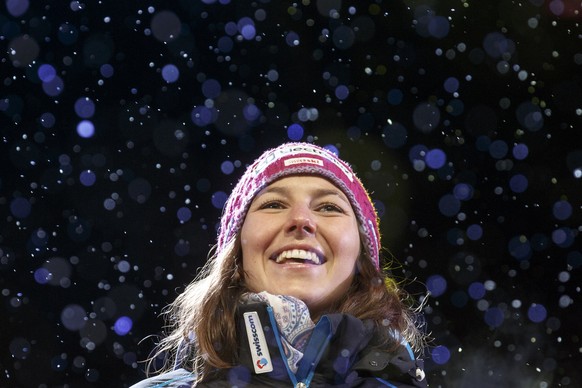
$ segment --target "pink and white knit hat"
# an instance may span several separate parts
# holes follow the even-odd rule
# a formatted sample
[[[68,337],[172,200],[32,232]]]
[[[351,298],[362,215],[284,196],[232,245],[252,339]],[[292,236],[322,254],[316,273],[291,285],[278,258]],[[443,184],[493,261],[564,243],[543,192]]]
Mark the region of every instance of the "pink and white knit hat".
[[[227,200],[222,214],[218,238],[217,252],[222,251],[227,243],[240,231],[250,204],[258,192],[277,179],[292,175],[317,175],[328,179],[340,189],[348,198],[364,233],[365,240],[363,243],[375,267],[379,269],[379,261],[380,237],[377,213],[369,196],[361,182],[348,164],[337,157],[334,153],[318,146],[308,143],[287,143],[266,151],[248,167]]]

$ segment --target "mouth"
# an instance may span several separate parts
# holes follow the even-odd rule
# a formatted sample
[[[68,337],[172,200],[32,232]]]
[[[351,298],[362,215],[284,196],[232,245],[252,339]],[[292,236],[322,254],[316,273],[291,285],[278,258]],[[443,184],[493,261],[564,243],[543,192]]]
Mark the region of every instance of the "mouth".
[[[273,260],[278,264],[290,262],[294,262],[307,263],[316,265],[320,265],[325,263],[325,259],[316,253],[314,252],[301,249],[289,249],[281,252],[273,257]]]

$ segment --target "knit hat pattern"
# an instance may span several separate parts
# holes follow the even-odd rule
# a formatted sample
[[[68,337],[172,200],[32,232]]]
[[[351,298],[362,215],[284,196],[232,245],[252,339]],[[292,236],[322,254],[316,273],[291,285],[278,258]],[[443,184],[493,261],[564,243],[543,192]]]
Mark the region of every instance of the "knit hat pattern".
[[[221,252],[229,241],[234,238],[241,228],[251,203],[258,192],[276,180],[293,175],[309,175],[320,176],[329,180],[341,190],[348,198],[358,220],[365,239],[363,244],[375,267],[379,269],[380,257],[380,238],[378,218],[374,206],[368,193],[349,165],[337,157],[333,152],[310,143],[292,143],[283,144],[265,152],[247,168],[226,201],[221,219],[217,245],[217,252]]]

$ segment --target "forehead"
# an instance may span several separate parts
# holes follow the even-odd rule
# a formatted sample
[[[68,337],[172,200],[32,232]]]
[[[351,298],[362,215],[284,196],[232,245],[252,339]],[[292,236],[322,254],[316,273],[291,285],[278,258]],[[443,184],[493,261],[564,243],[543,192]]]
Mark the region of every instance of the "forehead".
[[[265,189],[272,187],[286,187],[300,184],[304,187],[320,187],[339,191],[337,192],[341,192],[340,188],[335,185],[332,181],[326,178],[316,175],[300,174],[302,175],[293,175],[280,178],[272,182],[265,187]]]
[[[283,177],[269,184],[256,195],[259,196],[264,193],[275,192],[287,193],[292,194],[298,192],[312,192],[318,195],[336,195],[347,202],[349,202],[346,196],[340,188],[336,186],[333,182],[321,176],[309,175],[293,175],[291,176]]]

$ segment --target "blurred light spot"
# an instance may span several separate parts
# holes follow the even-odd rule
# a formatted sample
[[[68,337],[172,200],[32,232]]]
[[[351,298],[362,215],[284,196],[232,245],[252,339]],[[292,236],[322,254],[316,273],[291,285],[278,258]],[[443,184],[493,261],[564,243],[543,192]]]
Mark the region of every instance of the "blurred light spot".
[[[552,212],[554,217],[559,220],[565,220],[571,217],[573,209],[572,205],[567,201],[565,200],[562,200],[555,202],[552,208]]]
[[[399,89],[392,89],[388,92],[387,99],[389,104],[394,105],[399,105],[403,100],[404,95],[402,91]]]
[[[10,205],[10,210],[13,216],[20,219],[24,219],[30,215],[32,209],[32,205],[27,199],[20,197],[13,199]]]
[[[202,83],[202,92],[206,98],[215,98],[219,96],[221,92],[221,86],[219,82],[217,80],[213,79],[208,79]]]
[[[502,140],[497,140],[492,142],[489,146],[489,152],[492,157],[496,159],[500,159],[505,157],[507,155],[509,148],[506,142]]]
[[[196,125],[200,127],[206,126],[215,121],[215,116],[213,110],[210,109],[204,106],[196,106],[192,111],[191,116],[192,122]]]
[[[29,7],[29,0],[6,0],[6,8],[12,17],[19,17],[26,13]]]
[[[120,272],[125,273],[129,272],[131,268],[131,266],[129,262],[125,260],[121,260],[117,265],[117,268]]]
[[[278,80],[279,78],[279,74],[277,70],[271,69],[267,72],[267,79],[272,82],[274,82]]]
[[[297,116],[298,114],[298,119],[303,122],[310,121],[315,121],[317,120],[319,116],[319,112],[317,108],[302,108],[298,111]]]
[[[386,212],[386,207],[384,203],[381,201],[376,199],[372,201],[377,214],[378,214],[378,217],[383,217]]]
[[[34,273],[34,278],[36,282],[43,285],[48,283],[51,277],[51,275],[48,269],[42,267],[37,269]]]
[[[187,256],[190,252],[190,245],[188,241],[181,239],[175,244],[174,251],[178,256],[182,257]]]
[[[251,18],[247,17],[243,17],[237,22],[237,26],[238,30],[243,37],[244,39],[249,40],[253,39],[255,37],[256,33],[254,22]]]
[[[56,70],[52,65],[46,64],[40,65],[37,71],[37,74],[40,80],[44,82],[49,82],[53,80],[56,76]]]
[[[460,211],[461,205],[460,201],[451,194],[444,194],[440,199],[438,205],[440,212],[444,215],[450,217],[454,216]]]
[[[151,27],[152,33],[155,38],[161,42],[170,42],[174,40],[179,36],[181,29],[181,21],[175,13],[171,11],[164,10],[154,15],[151,22]]]
[[[428,166],[433,169],[438,169],[444,166],[447,160],[446,155],[441,149],[435,148],[427,152],[425,157],[425,161]]]
[[[337,156],[339,156],[339,149],[335,146],[331,144],[328,144],[322,147],[325,149],[326,149],[331,152]]]
[[[224,161],[221,165],[221,170],[224,174],[229,175],[233,173],[234,169],[234,164],[230,161],[226,160],[228,161]]]
[[[95,111],[95,105],[93,101],[87,97],[84,97],[77,99],[74,105],[74,109],[76,114],[81,118],[86,118],[84,119],[90,118],[94,115]]]
[[[440,113],[439,109],[435,104],[429,103],[423,103],[425,104],[420,104],[414,109],[413,114],[413,122],[416,128],[423,133],[429,133],[436,129],[440,121]]]
[[[294,123],[289,126],[287,130],[287,135],[290,140],[297,141],[301,140],[304,134],[304,130],[302,126],[300,124]]]
[[[452,93],[458,92],[457,91],[459,87],[459,82],[457,78],[453,77],[450,77],[445,80],[444,84],[444,88],[447,92]]]
[[[44,268],[48,271],[49,275],[47,278],[49,284],[53,286],[59,286],[64,288],[68,288],[70,284],[70,279],[72,271],[72,266],[68,261],[61,257],[55,257],[48,260],[43,264],[43,268]]]
[[[516,112],[516,116],[520,124],[530,131],[534,132],[539,130],[543,127],[544,123],[543,115],[539,106],[534,104],[530,102],[524,102],[517,107]]]
[[[15,337],[17,338],[12,339],[8,347],[11,354],[14,358],[20,360],[24,360],[30,355],[32,346],[30,342],[24,338],[20,337]]]
[[[529,308],[527,314],[529,319],[533,322],[537,323],[541,322],[545,320],[547,316],[547,312],[546,308],[542,305],[533,303]]]
[[[132,328],[133,324],[133,322],[130,317],[125,316],[121,316],[116,320],[113,328],[116,334],[122,336],[123,336],[129,333]]]
[[[549,8],[552,13],[557,16],[559,16],[563,14],[565,9],[564,1],[560,0],[551,0],[549,4]]]
[[[100,68],[100,73],[103,77],[108,78],[112,77],[114,74],[114,69],[112,65],[108,64],[102,64]]]
[[[259,108],[254,104],[248,104],[243,107],[243,114],[245,118],[249,123],[256,122],[261,116],[261,112]]]
[[[179,78],[180,74],[179,70],[175,65],[171,64],[166,64],[162,69],[162,77],[166,82],[171,83],[176,82]]]
[[[7,51],[14,67],[24,68],[33,63],[37,58],[40,51],[40,47],[34,38],[30,35],[26,34],[26,35],[19,36],[11,40],[8,44]]]
[[[431,353],[431,357],[434,363],[440,365],[446,364],[449,361],[450,357],[450,352],[448,348],[442,345],[439,345],[432,349]]]
[[[84,121],[79,122],[76,129],[79,136],[83,138],[89,138],[95,135],[95,129],[94,125],[91,121],[87,120],[82,120]]]
[[[332,40],[334,44],[338,49],[345,50],[351,48],[355,41],[355,34],[353,30],[349,26],[341,25],[333,31]]]
[[[560,297],[558,303],[561,308],[566,308],[570,306],[570,305],[574,303],[573,299],[569,296],[567,295],[563,295],[561,296]]]
[[[85,170],[80,173],[79,178],[80,181],[82,185],[87,187],[92,186],[95,184],[96,180],[96,176],[94,172],[90,170]]]
[[[49,96],[53,97],[57,96],[63,92],[64,90],[64,83],[62,79],[58,76],[54,76],[50,81],[44,82],[43,81],[42,87],[44,92]]]
[[[81,345],[88,350],[94,350],[96,346],[101,344],[107,336],[107,329],[105,325],[101,320],[93,319],[89,319],[80,329]]]
[[[110,198],[108,198],[104,200],[103,205],[105,209],[110,211],[114,209],[116,206],[116,201]]]
[[[510,178],[509,185],[510,188],[513,192],[518,193],[522,193],[526,191],[528,187],[528,180],[524,175],[520,174],[516,174]]]
[[[505,55],[510,57],[514,53],[516,48],[515,44],[512,40],[508,39],[502,34],[498,32],[493,32],[486,35],[483,42],[483,46],[486,52],[490,57],[495,58],[499,58]]]
[[[513,236],[508,243],[508,250],[511,256],[512,256],[518,260],[526,260],[530,258],[532,254],[532,249],[530,243],[525,236]]]
[[[453,189],[453,193],[454,197],[460,200],[465,201],[470,200],[473,196],[473,191],[474,191],[472,186],[466,183],[459,183],[455,185]]]
[[[340,100],[345,100],[349,95],[349,90],[347,86],[343,85],[338,85],[335,90],[335,96]]]
[[[528,156],[529,152],[529,150],[526,144],[521,143],[514,145],[512,153],[516,160],[523,160]]]
[[[573,230],[567,227],[563,227],[553,231],[551,237],[553,242],[561,248],[565,248],[569,247],[574,243],[576,234]]]
[[[499,308],[495,307],[493,307],[486,310],[485,313],[484,317],[485,323],[494,328],[500,327],[503,323],[504,319],[504,315],[503,311]]]
[[[40,121],[41,125],[45,128],[51,128],[55,125],[56,120],[55,116],[52,113],[48,112],[44,112],[40,117]]]
[[[223,53],[230,53],[234,47],[234,43],[232,39],[228,36],[224,36],[218,39],[217,45],[218,49]]]
[[[482,283],[478,282],[474,282],[470,284],[468,288],[468,292],[470,296],[472,299],[477,300],[482,299],[485,295],[486,291],[484,286]]]
[[[216,191],[218,192],[213,193],[211,198],[211,202],[214,207],[218,209],[222,209],[227,199],[227,195],[225,192],[221,191]]]
[[[289,31],[285,37],[285,40],[287,45],[292,47],[297,46],[300,44],[300,39],[299,35],[295,32],[293,31]]]
[[[256,33],[256,30],[254,25],[248,24],[246,25],[244,25],[241,30],[241,35],[247,40],[251,40],[255,37]]]
[[[69,304],[62,310],[61,315],[61,321],[67,330],[75,331],[79,330],[85,326],[86,322],[86,312],[80,305],[74,304]]]
[[[483,235],[483,230],[481,226],[476,224],[471,224],[467,229],[466,233],[468,238],[471,240],[475,241],[481,239]]]
[[[434,298],[443,295],[447,288],[447,281],[443,276],[439,275],[431,275],[426,281],[426,285],[428,290]]]

